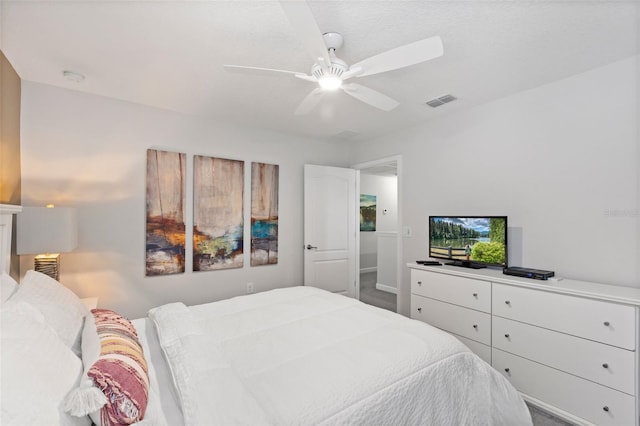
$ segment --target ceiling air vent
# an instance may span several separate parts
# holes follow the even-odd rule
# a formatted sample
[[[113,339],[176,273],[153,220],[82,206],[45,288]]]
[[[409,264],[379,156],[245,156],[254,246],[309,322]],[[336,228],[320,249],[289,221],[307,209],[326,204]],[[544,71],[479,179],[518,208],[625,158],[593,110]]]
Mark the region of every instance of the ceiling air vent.
[[[437,98],[432,99],[426,102],[426,104],[434,108],[435,108],[455,100],[458,99],[452,95],[448,94],[447,95],[443,95]]]

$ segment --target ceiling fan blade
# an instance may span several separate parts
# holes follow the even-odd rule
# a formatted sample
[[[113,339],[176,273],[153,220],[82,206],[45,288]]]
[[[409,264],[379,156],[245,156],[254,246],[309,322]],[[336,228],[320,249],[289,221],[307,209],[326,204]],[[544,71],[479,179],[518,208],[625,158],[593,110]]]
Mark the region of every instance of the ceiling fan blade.
[[[359,100],[384,111],[389,111],[397,107],[400,104],[395,100],[379,92],[361,85],[353,83],[348,84],[343,84],[341,87],[347,94]]]
[[[340,77],[342,81],[344,81],[352,77],[357,76],[363,71],[362,68],[358,67],[351,66],[348,70],[342,73]]]
[[[299,72],[293,71],[273,69],[256,67],[245,66],[235,65],[224,65],[224,69],[229,72],[248,74],[278,73],[291,74],[295,75],[300,74],[305,74]]]
[[[310,92],[302,101],[299,105],[295,112],[295,115],[303,115],[307,114],[313,110],[318,103],[319,103],[323,96],[325,92],[320,88],[316,88]]]
[[[409,66],[442,56],[443,54],[443,47],[442,42],[439,36],[435,36],[430,38],[424,39],[395,48],[371,57],[352,65],[351,68],[360,67],[363,71],[356,76],[360,77],[381,73]]]
[[[328,54],[328,50],[324,41],[322,34],[308,5],[305,0],[281,0],[280,4],[288,19],[307,50],[312,57],[314,62],[319,62],[323,68],[327,67],[331,62]]]
[[[294,75],[296,77],[303,80],[317,83],[318,81],[318,79],[314,76],[301,73],[298,73]]]
[[[312,75],[308,75],[300,72],[284,70],[255,67],[234,65],[224,65],[225,70],[229,72],[235,73],[250,74],[263,75],[266,73],[285,74],[289,74],[300,79],[307,81],[314,82],[318,81],[316,77]]]

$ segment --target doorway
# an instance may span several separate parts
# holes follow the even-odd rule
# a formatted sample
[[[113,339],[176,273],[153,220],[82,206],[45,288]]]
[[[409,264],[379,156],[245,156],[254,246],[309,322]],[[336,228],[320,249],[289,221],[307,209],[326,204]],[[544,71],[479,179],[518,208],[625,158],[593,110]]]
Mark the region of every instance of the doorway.
[[[401,273],[401,225],[399,184],[401,160],[400,156],[395,156],[352,166],[360,171],[358,190],[360,201],[360,229],[358,241],[359,289],[359,299],[363,302],[395,312],[398,311],[397,299]]]

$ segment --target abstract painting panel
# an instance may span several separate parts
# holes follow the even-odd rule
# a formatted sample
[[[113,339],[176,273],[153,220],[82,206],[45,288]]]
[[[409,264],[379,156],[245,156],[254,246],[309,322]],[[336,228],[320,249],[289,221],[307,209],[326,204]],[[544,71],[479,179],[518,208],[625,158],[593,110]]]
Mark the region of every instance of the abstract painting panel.
[[[376,196],[372,195],[360,194],[360,231],[376,231]]]
[[[149,149],[147,153],[146,198],[146,276],[154,276],[181,273],[185,272],[185,226],[184,217],[185,195],[186,154],[180,153]]]
[[[279,185],[279,165],[252,162],[251,170],[251,254],[250,261],[251,266],[278,264],[278,207]]]
[[[244,221],[243,217],[244,199],[244,162],[242,161],[203,156],[194,156],[194,208],[193,239],[193,271],[203,271],[236,268],[240,268],[244,265],[243,244]]]

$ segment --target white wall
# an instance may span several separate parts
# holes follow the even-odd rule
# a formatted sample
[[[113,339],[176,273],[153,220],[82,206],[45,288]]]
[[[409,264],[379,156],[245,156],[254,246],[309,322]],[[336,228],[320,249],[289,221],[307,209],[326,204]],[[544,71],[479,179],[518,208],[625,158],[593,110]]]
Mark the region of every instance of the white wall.
[[[402,240],[405,262],[427,257],[427,219],[430,214],[455,215],[508,215],[510,231],[510,255],[523,266],[554,270],[558,276],[639,288],[640,239],[639,172],[640,167],[638,118],[640,114],[638,82],[640,57],[634,57],[613,64],[508,97],[410,129],[353,146],[352,163],[401,154],[403,159],[402,191],[403,195],[402,225],[412,227],[413,236]],[[406,314],[409,310],[409,275],[405,270],[399,292],[399,311]]]
[[[376,289],[384,291],[391,292],[397,294],[397,276],[398,254],[398,241],[399,237],[397,231],[389,232],[384,232],[376,231],[377,245],[377,254],[378,258],[377,262],[378,263]]]
[[[79,227],[79,246],[75,252],[62,255],[61,281],[82,297],[99,296],[99,305],[115,309],[130,317],[142,317],[150,307],[173,301],[182,301],[188,304],[203,303],[245,293],[247,282],[254,282],[256,291],[302,284],[303,272],[303,202],[303,163],[341,165],[344,157],[333,145],[293,136],[217,123],[171,112],[23,81],[22,96],[22,198],[24,205],[42,205],[47,202],[78,207]],[[244,160],[248,178],[251,161],[280,164],[279,235],[279,264],[271,266],[251,267],[246,257],[244,269],[202,272],[144,278],[145,248],[145,190],[146,150],[153,147],[187,152],[187,233],[191,230],[192,191],[191,186],[192,155],[197,154]],[[247,241],[250,209],[249,187],[245,185],[245,241]],[[22,256],[20,269],[23,273],[33,265],[31,256]],[[187,243],[187,263],[191,248]]]
[[[394,176],[378,176],[361,173],[360,180],[360,194],[376,195],[377,208],[376,211],[376,231],[381,231],[385,232],[396,231],[397,225],[397,178]],[[360,269],[365,271],[377,267],[377,245],[376,232],[360,232]],[[384,209],[387,209],[387,214],[384,213]]]
[[[79,247],[75,253],[62,255],[62,282],[82,296],[100,296],[100,304],[118,309],[127,316],[140,317],[152,306],[179,299],[192,305],[244,293],[246,282],[254,281],[257,290],[300,284],[302,277],[302,164],[307,163],[341,165],[360,163],[400,154],[403,158],[403,225],[413,228],[413,236],[403,239],[404,260],[409,262],[426,256],[428,214],[508,214],[511,234],[510,256],[526,266],[555,270],[559,276],[639,287],[640,234],[639,175],[640,158],[638,121],[640,93],[638,82],[640,57],[635,57],[374,140],[354,144],[349,162],[335,146],[292,136],[222,124],[155,109],[23,81],[22,110],[22,175],[23,205],[34,205],[50,201],[79,207]],[[280,261],[279,265],[148,278],[144,278],[144,220],[145,150],[152,147],[180,150],[190,155],[200,154],[280,164]],[[409,280],[406,272],[400,285],[399,311],[409,313]],[[31,258],[22,256],[21,271],[31,268]]]

